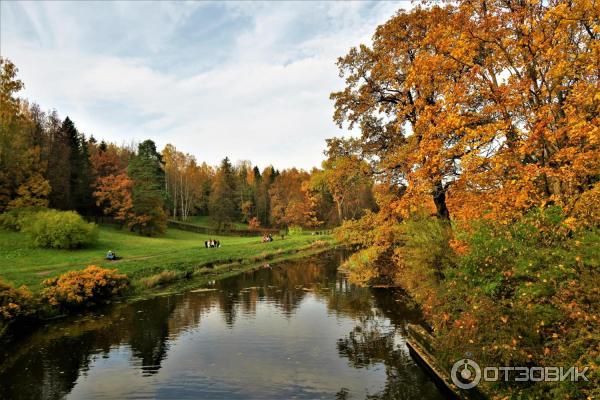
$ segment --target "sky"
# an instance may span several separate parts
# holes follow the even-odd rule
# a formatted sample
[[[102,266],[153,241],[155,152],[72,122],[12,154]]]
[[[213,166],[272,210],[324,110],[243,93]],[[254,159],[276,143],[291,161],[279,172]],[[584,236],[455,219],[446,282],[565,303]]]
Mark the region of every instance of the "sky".
[[[29,2],[1,1],[0,6],[0,54],[10,59],[17,67],[25,88],[19,95],[39,104],[43,110],[56,109],[61,117],[69,116],[85,135],[120,144],[152,139],[161,150],[168,143],[214,166],[227,155],[232,161],[247,160],[262,167],[272,164],[277,168],[298,167],[308,169],[321,164],[326,138],[350,134],[333,123],[333,102],[328,98],[331,92],[343,89],[344,81],[339,75],[335,60],[360,43],[369,44],[376,27],[393,16],[398,9],[411,7],[409,2],[185,2]]]

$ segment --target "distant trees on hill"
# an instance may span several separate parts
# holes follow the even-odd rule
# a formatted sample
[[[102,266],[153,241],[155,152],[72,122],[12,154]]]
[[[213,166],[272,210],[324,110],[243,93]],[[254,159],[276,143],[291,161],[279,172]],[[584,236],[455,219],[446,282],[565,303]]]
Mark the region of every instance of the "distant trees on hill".
[[[293,168],[280,171],[270,165],[262,170],[245,160],[233,164],[226,156],[217,168],[196,161],[195,157],[168,144],[160,153],[152,140],[146,140],[136,147],[98,141],[92,136],[86,137],[68,116],[62,121],[55,110],[45,113],[37,106],[15,96],[24,86],[17,76],[17,68],[7,59],[2,58],[0,75],[1,96],[0,119],[0,211],[29,206],[38,206],[77,211],[86,216],[110,215],[123,226],[148,236],[165,231],[168,217],[186,219],[192,215],[210,215],[221,228],[238,221],[254,227],[278,227],[301,226],[307,228],[338,225],[344,219],[361,217],[364,211],[375,207],[372,199],[373,181],[361,172],[357,173],[351,166],[369,167],[354,156],[330,153],[322,169],[314,169],[310,172]]]

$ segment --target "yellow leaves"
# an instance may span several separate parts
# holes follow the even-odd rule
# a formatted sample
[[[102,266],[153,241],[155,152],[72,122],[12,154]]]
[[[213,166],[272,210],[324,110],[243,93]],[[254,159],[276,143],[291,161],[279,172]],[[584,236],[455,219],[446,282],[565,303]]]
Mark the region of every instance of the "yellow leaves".
[[[78,305],[83,305],[105,300],[114,294],[118,294],[128,286],[128,279],[126,275],[122,274],[118,274],[116,269],[106,269],[92,265],[80,271],[70,271],[56,278],[47,279],[42,284],[46,287],[42,292],[43,297],[52,305],[60,305],[66,307]]]
[[[509,318],[507,317],[509,316],[501,316],[500,319],[505,325],[507,323]]]

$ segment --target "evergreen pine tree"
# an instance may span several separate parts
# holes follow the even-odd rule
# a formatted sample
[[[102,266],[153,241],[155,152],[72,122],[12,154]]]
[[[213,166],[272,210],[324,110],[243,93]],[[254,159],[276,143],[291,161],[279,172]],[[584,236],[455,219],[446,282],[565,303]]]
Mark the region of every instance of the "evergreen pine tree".
[[[49,182],[51,187],[51,191],[49,195],[49,207],[66,210],[71,208],[71,187],[70,183],[71,169],[70,157],[65,156],[71,152],[65,131],[56,111],[52,111],[48,116],[46,127],[48,138],[47,150],[48,154],[48,166],[45,177]]]
[[[235,220],[237,216],[237,201],[234,169],[226,156],[222,161],[218,171],[214,179],[209,202],[209,210],[210,214],[217,223],[219,229]]]
[[[138,229],[140,234],[151,236],[155,234],[164,232],[166,228],[167,217],[164,209],[166,196],[165,191],[165,173],[164,173],[162,156],[157,152],[155,143],[151,140],[147,140],[139,144],[137,153],[131,160],[128,167],[128,174],[133,183],[132,195],[133,203],[133,211],[136,217],[136,220],[131,229]]]
[[[62,138],[67,144],[69,151],[69,174],[68,187],[69,193],[67,197],[66,202],[61,208],[68,209],[73,209],[84,215],[92,213],[94,207],[94,203],[92,195],[93,190],[92,185],[91,166],[86,138],[82,133],[79,133],[71,119],[66,116],[61,128],[62,134]]]

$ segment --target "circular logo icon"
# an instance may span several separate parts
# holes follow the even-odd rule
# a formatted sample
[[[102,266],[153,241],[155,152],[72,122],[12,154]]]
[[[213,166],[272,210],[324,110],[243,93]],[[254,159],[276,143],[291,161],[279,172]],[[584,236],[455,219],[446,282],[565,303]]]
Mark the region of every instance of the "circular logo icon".
[[[475,361],[468,359],[463,359],[456,362],[453,366],[451,372],[451,378],[453,383],[458,387],[462,389],[470,389],[478,385],[481,379],[481,370],[479,366]]]

